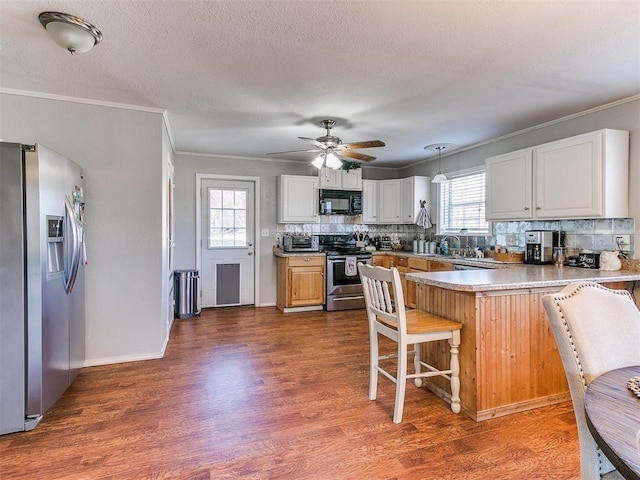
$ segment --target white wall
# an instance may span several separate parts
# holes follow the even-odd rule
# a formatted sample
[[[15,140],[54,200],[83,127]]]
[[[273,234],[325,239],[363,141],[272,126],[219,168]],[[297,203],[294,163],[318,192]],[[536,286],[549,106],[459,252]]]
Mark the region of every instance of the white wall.
[[[175,161],[175,244],[175,269],[196,269],[196,242],[195,238],[196,222],[195,200],[196,196],[196,173],[260,177],[260,209],[260,229],[269,229],[270,237],[260,237],[260,251],[256,252],[260,263],[260,305],[275,304],[276,292],[275,287],[276,269],[272,248],[276,243],[276,190],[277,176],[282,174],[299,175],[316,175],[318,170],[309,165],[294,162],[268,161],[185,154],[175,154]],[[260,235],[259,231],[255,234]]]
[[[465,151],[442,158],[442,170],[445,174],[484,164],[485,158],[581,134],[606,128],[630,131],[629,217],[635,219],[635,238],[640,238],[640,178],[640,97],[633,100],[603,109],[595,109],[590,113],[552,123],[542,127]],[[399,170],[402,176],[421,175],[434,176],[437,170],[437,161],[431,161]],[[636,243],[634,254],[636,258],[640,258],[640,249]],[[432,189],[432,204],[436,206],[435,199],[436,189]],[[567,188],[571,188],[570,181],[567,181]]]
[[[85,176],[86,236],[89,263],[86,268],[86,339],[87,365],[161,357],[167,334],[166,317],[163,313],[163,299],[166,294],[162,287],[163,169],[163,121],[162,114],[2,93],[0,97],[0,138],[6,141],[43,144],[68,157],[83,167]]]

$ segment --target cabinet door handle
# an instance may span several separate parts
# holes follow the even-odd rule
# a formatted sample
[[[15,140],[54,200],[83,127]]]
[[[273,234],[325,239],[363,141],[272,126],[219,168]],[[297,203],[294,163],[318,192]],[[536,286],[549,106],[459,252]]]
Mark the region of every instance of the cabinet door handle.
[[[524,207],[525,212],[526,211],[529,210],[529,207]]]
[[[305,263],[306,262],[309,262],[310,260],[310,258],[308,257],[306,258],[304,258]]]
[[[541,207],[536,207],[536,210],[541,210]]]

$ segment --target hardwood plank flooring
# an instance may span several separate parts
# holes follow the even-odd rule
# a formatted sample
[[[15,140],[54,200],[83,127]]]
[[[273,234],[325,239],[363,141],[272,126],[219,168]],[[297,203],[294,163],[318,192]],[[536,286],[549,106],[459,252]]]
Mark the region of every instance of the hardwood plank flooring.
[[[579,479],[579,457],[577,432],[570,402],[477,423],[462,414],[453,414],[446,404],[430,392],[408,383],[403,424],[395,425],[392,420],[395,385],[380,377],[377,401],[368,401],[368,335],[364,310],[283,314],[274,307],[209,309],[194,319],[176,320],[164,359],[87,368],[83,369],[75,382],[33,431],[0,436],[0,479],[93,479],[114,480],[143,479],[381,479]]]

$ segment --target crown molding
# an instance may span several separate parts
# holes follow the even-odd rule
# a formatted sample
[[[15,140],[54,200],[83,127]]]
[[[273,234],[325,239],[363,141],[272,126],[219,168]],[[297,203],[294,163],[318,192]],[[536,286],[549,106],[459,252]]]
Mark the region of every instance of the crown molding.
[[[32,97],[67,102],[84,104],[123,109],[159,114],[163,115],[166,110],[159,108],[147,107],[136,105],[90,99],[38,92],[29,91],[0,87],[0,93],[19,96]]]
[[[557,119],[540,124],[500,136],[491,138],[481,142],[458,149],[456,149],[445,155],[443,153],[442,158],[460,153],[493,143],[506,139],[551,126],[560,123],[574,119],[594,113],[611,108],[638,100],[640,100],[640,93],[632,96],[602,105]],[[430,157],[430,158],[418,161],[406,166],[398,168],[400,170],[413,167],[435,160],[438,157]]]

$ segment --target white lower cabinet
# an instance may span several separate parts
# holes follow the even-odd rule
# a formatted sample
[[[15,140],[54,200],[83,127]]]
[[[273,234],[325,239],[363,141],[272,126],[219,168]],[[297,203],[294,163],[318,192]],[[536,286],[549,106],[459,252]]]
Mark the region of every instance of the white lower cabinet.
[[[311,176],[283,175],[279,176],[278,189],[278,223],[316,223],[318,220],[318,215],[319,193],[318,194],[319,182],[318,177]]]
[[[564,218],[627,218],[628,211],[629,131],[605,129],[486,159],[487,220],[559,219]]]

